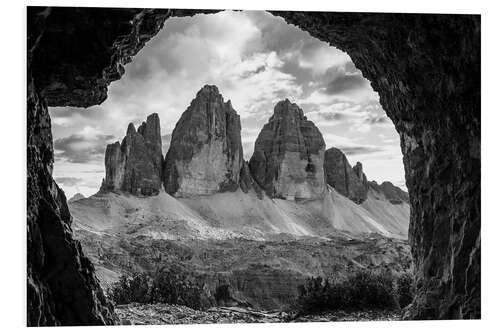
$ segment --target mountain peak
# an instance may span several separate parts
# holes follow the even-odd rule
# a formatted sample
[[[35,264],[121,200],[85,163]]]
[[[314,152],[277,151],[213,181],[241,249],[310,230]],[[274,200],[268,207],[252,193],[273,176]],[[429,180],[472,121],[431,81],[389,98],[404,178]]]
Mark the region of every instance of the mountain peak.
[[[127,135],[129,135],[136,132],[136,131],[135,127],[133,123],[129,123],[129,124],[127,128]]]
[[[366,182],[366,177],[363,172],[362,165],[359,161],[352,168],[344,154],[339,148],[331,147],[325,151],[325,159],[324,166],[327,184],[333,187],[336,191],[354,202],[359,204],[366,200],[367,196],[368,186]]]
[[[157,114],[151,114],[139,127],[137,132],[133,123],[128,124],[126,136],[121,143],[116,142],[107,146],[105,154],[105,163],[106,175],[101,187],[101,191],[111,191],[118,190],[127,192],[138,195],[153,195],[158,193],[161,186],[161,174],[163,159],[161,148],[161,143],[160,122]]]
[[[286,99],[277,103],[274,109],[274,114],[264,126],[256,140],[254,152],[249,163],[250,172],[256,181],[266,192],[269,196],[290,199],[312,199],[322,197],[326,189],[324,180],[323,163],[325,143],[321,133],[314,123],[307,120],[299,106]]]
[[[197,97],[203,95],[220,95],[220,93],[218,87],[214,85],[210,85],[206,84],[198,91],[196,95]]]
[[[239,184],[239,177],[243,162],[243,155],[241,143],[241,126],[239,116],[229,102],[225,102],[217,87],[213,85],[205,85],[196,95],[177,123],[172,134],[169,150],[165,158],[164,175],[164,183],[167,193],[180,196],[205,195],[237,189]]]
[[[302,110],[297,104],[293,103],[287,98],[286,99],[279,101],[275,106],[273,115],[271,119],[273,120],[277,120],[285,117],[288,118],[295,118],[300,119],[305,118]]]

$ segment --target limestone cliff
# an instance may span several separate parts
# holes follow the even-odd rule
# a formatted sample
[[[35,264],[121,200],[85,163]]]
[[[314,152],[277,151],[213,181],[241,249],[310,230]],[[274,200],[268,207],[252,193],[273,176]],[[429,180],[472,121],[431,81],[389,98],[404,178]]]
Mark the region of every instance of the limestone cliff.
[[[169,149],[165,159],[163,179],[166,191],[176,196],[208,195],[213,193],[236,190],[239,186],[241,169],[243,165],[243,155],[241,141],[241,126],[239,116],[233,108],[230,101],[225,102],[217,87],[212,85],[205,85],[197,94],[174,128]]]
[[[156,113],[148,116],[147,121],[142,123],[136,132],[134,125],[131,122],[128,127],[126,136],[121,143],[116,142],[107,146],[105,156],[105,160],[106,176],[100,189],[104,191],[115,190],[120,190],[137,195],[154,195],[158,193],[161,187],[161,175],[163,159],[161,148],[161,138],[159,118]]]
[[[305,117],[302,110],[296,105],[285,99],[277,104],[274,109],[274,114],[264,126],[256,140],[254,152],[249,163],[250,172],[254,179],[265,191],[271,197],[291,199],[313,199],[322,197],[326,189],[325,185],[323,168],[325,145],[323,138],[317,127]]]
[[[354,168],[350,165],[344,153],[340,150],[334,147],[332,147],[325,151],[325,156],[324,167],[326,180],[327,184],[333,187],[341,194],[347,197],[358,204],[366,200],[368,187],[367,186],[366,177],[363,172],[361,163],[359,161]]]

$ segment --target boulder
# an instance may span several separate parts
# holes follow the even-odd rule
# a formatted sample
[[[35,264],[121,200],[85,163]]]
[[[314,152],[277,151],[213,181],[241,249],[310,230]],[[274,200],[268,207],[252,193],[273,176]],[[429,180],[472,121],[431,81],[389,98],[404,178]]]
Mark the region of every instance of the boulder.
[[[174,128],[169,149],[166,155],[163,172],[163,182],[168,193],[179,197],[198,195],[208,195],[219,192],[234,191],[239,187],[241,169],[243,164],[243,154],[241,142],[241,126],[239,116],[233,108],[230,101],[225,102],[217,87],[213,85],[205,85],[197,94]]]
[[[274,109],[274,114],[264,126],[257,138],[253,155],[250,160],[249,167],[251,175],[270,197],[290,199],[315,199],[323,196],[326,189],[323,168],[325,145],[322,135],[313,122],[307,120],[299,106],[286,99],[277,103]]]

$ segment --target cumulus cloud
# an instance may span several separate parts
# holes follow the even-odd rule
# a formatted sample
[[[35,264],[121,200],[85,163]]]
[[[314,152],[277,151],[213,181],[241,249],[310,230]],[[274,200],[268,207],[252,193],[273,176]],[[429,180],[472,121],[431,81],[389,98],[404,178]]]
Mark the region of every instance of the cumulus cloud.
[[[336,148],[338,148],[343,151],[346,155],[363,155],[381,152],[385,151],[386,150],[382,147],[370,146],[340,146]]]
[[[347,54],[316,39],[294,26],[286,24],[283,19],[262,11],[226,11],[211,15],[196,15],[192,17],[172,18],[166,21],[163,29],[126,65],[124,77],[110,85],[107,100],[100,105],[87,108],[50,108],[53,128],[57,177],[92,178],[87,188],[97,187],[104,174],[104,153],[106,144],[124,136],[128,123],[140,124],[150,113],[157,112],[161,120],[163,154],[167,152],[172,132],[180,116],[204,84],[216,84],[226,100],[230,99],[242,120],[242,143],[246,160],[252,155],[256,136],[272,114],[275,104],[286,97],[300,105],[309,119],[315,122],[322,132],[328,144],[346,149],[350,155],[375,159],[375,165],[382,154],[393,154],[392,146],[398,147],[397,136],[392,135],[394,128],[378,102],[378,96],[356,68]],[[373,129],[384,132],[385,138],[378,137]],[[376,145],[384,147],[385,151],[377,151]]]
[[[332,95],[342,93],[348,91],[359,89],[366,89],[369,84],[367,80],[360,74],[348,75],[340,76],[331,81],[326,87],[325,92]]]
[[[66,160],[72,163],[84,163],[101,159],[103,159],[106,145],[114,140],[114,136],[98,133],[93,129],[89,127],[85,127],[81,132],[54,140],[55,159],[61,159]]]
[[[83,180],[82,178],[76,177],[56,177],[55,180],[58,183],[69,187],[74,186],[82,182]]]

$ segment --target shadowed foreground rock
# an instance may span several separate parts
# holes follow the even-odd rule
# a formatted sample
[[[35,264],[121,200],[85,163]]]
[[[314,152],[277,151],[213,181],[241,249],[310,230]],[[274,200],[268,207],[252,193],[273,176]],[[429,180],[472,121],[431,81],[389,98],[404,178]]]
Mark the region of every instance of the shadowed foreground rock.
[[[27,326],[62,325],[92,325],[113,324],[116,319],[112,307],[105,298],[95,276],[93,264],[83,255],[80,244],[72,238],[71,217],[67,209],[66,198],[52,178],[53,160],[53,150],[50,118],[47,106],[89,106],[100,103],[105,100],[109,83],[120,78],[124,71],[123,67],[161,28],[166,18],[170,16],[194,15],[192,10],[107,9],[95,8],[63,8],[28,7],[27,14],[27,230]]]
[[[417,319],[480,318],[480,312],[480,136],[481,100],[480,51],[481,21],[479,15],[386,14],[299,12],[272,12],[316,37],[347,52],[380,97],[380,103],[394,123],[400,135],[407,184],[411,206],[411,215],[409,235],[417,279],[417,295],[407,317]]]
[[[480,62],[480,15],[452,15],[274,12],[314,36],[346,51],[380,96],[380,101],[400,135],[412,211],[410,230],[410,238],[417,277],[417,295],[407,317],[420,319],[455,318],[479,318],[481,314],[480,301]],[[108,83],[122,76],[125,65],[163,25],[166,17],[193,15],[192,10],[106,9],[84,8],[51,8],[29,7],[27,15],[27,83],[27,243],[28,325],[81,324],[102,324],[115,322],[111,310],[96,282],[92,264],[83,256],[71,234],[70,217],[65,212],[65,198],[55,185],[52,175],[53,153],[50,120],[46,106],[90,106],[105,101]]]

